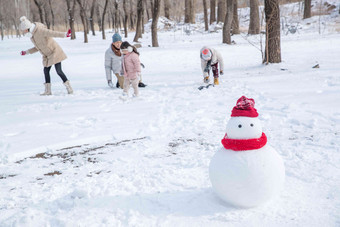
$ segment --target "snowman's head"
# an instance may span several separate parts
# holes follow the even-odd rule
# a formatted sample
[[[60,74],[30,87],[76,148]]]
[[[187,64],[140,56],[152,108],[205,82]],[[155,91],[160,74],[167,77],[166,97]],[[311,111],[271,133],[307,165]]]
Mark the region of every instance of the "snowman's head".
[[[233,139],[249,139],[260,138],[262,134],[262,126],[260,121],[256,116],[255,118],[251,117],[231,117],[231,118],[228,122],[226,127],[226,131],[228,138]]]
[[[261,124],[259,120],[257,111],[254,107],[255,103],[254,99],[241,96],[237,101],[232,111],[231,118],[227,124],[226,129],[226,133],[229,139],[251,139],[260,138],[262,135],[262,128]]]

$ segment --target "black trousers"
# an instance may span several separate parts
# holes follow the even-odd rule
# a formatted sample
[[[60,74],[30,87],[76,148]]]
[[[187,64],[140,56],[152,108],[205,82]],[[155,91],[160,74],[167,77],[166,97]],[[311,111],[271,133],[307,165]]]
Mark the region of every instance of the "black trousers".
[[[68,80],[65,74],[63,73],[61,65],[61,62],[60,62],[56,64],[55,63],[55,68],[57,73],[63,81],[64,83]],[[51,79],[50,78],[50,70],[52,66],[48,66],[50,67],[44,67],[45,83],[50,83]]]

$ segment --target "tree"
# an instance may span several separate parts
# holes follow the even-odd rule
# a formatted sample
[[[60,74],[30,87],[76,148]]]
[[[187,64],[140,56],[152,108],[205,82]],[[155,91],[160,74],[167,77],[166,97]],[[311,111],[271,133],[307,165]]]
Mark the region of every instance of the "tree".
[[[208,22],[208,17],[207,8],[207,4],[206,0],[203,0],[204,15],[205,29],[205,31],[208,31],[209,27]]]
[[[3,8],[3,4],[2,0],[0,0],[0,28],[1,38],[3,41],[4,37],[4,29],[3,27],[4,21]]]
[[[105,0],[105,3],[102,16],[102,39],[106,40],[104,39],[106,39],[105,32],[105,17],[108,4],[108,1],[110,0]]]
[[[124,18],[123,22],[124,24],[124,37],[127,38],[128,36],[128,13],[126,5],[126,0],[123,0],[123,4]]]
[[[186,23],[190,23],[190,0],[185,0],[185,13],[184,22]]]
[[[157,32],[157,28],[158,20],[160,13],[161,0],[153,0],[153,11],[152,16],[153,14],[152,21],[151,29],[152,37],[152,46],[155,47],[159,47],[158,40]]]
[[[84,31],[84,43],[88,43],[87,30],[88,30],[87,27],[86,10],[86,2],[81,0],[77,0],[78,3],[80,8],[80,12],[81,20],[83,25]]]
[[[281,62],[281,58],[280,35],[280,15],[279,4],[278,0],[265,0],[264,3],[264,7],[266,26],[266,39],[265,56],[263,62],[264,63],[277,63]]]
[[[49,0],[49,5],[51,13],[52,21],[52,28],[54,31],[55,22],[55,18],[54,11],[52,5],[51,0]]]
[[[118,32],[120,28],[120,22],[119,17],[120,19],[119,6],[117,0],[114,0],[114,13],[112,13],[113,23],[113,25],[115,32]]]
[[[145,9],[147,16],[147,20],[149,21],[150,20],[150,16],[148,8],[149,8],[147,3],[148,1],[149,0],[144,0],[145,5]]]
[[[259,10],[259,4],[258,0],[249,0],[250,2],[250,21],[249,25],[248,34],[259,34],[260,32],[260,27]]]
[[[170,7],[169,0],[164,0],[164,14],[167,19],[170,19]]]
[[[304,12],[303,19],[306,19],[311,17],[311,0],[304,0]]]
[[[210,24],[214,23],[216,20],[216,0],[210,0]]]
[[[92,33],[93,36],[95,36],[94,20],[94,17],[96,5],[97,4],[96,0],[92,0],[92,2],[90,14],[89,20]]]
[[[184,22],[187,23],[195,23],[195,0],[185,0],[185,17]]]
[[[143,26],[142,22],[143,6],[143,0],[138,0],[137,3],[137,24],[135,36],[133,41],[136,42],[138,42],[138,39],[142,37],[142,26]]]
[[[233,34],[240,34],[239,26],[238,13],[238,4],[237,0],[234,0],[233,12],[233,16],[232,29]]]
[[[44,15],[44,9],[43,9],[45,2],[43,1],[41,2],[37,0],[34,0],[34,2],[37,7],[39,11],[40,21],[41,23],[46,24],[45,22]]]
[[[232,21],[233,19],[233,6],[234,8],[233,0],[227,0],[227,11],[225,17],[223,28],[223,43],[230,44],[231,44],[231,33],[230,33]]]
[[[195,23],[196,8],[195,10],[196,6],[196,0],[190,0],[190,7],[191,5],[190,10],[190,23]]]
[[[47,26],[48,29],[52,28],[51,27],[51,22],[49,16],[49,5],[45,3],[43,6],[45,7],[43,7],[45,18],[45,22]]]
[[[217,22],[223,22],[225,18],[226,8],[226,1],[224,0],[218,0],[218,3],[217,8],[218,6],[217,13]]]
[[[76,39],[75,30],[74,21],[75,21],[74,17],[76,4],[76,0],[66,0],[67,6],[67,10],[69,14],[69,21],[71,32],[71,40]],[[70,3],[72,2],[73,4]]]
[[[133,29],[135,28],[134,17],[132,0],[130,0],[130,28]]]
[[[99,27],[99,31],[102,31],[102,24],[100,11],[99,4],[96,5],[96,10],[97,22]],[[93,0],[95,1],[97,0]]]

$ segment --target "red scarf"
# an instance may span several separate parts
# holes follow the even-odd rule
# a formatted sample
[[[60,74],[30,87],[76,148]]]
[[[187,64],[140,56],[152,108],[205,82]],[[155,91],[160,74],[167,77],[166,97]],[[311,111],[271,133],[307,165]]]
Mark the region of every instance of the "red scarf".
[[[224,148],[229,149],[236,151],[241,151],[258,149],[263,147],[267,142],[267,138],[264,132],[260,138],[252,139],[231,139],[227,137],[227,133],[221,141],[224,147]]]

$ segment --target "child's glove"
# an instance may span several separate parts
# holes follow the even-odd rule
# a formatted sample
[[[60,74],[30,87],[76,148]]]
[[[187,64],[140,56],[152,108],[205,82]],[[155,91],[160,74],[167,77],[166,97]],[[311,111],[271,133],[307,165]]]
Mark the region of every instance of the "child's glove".
[[[223,70],[220,70],[220,75],[223,75],[224,74]]]
[[[70,28],[66,34],[66,37],[71,37],[71,30]]]
[[[108,80],[108,86],[112,88],[114,87],[111,80]]]
[[[23,56],[27,54],[27,52],[26,51],[22,51],[19,53]]]

